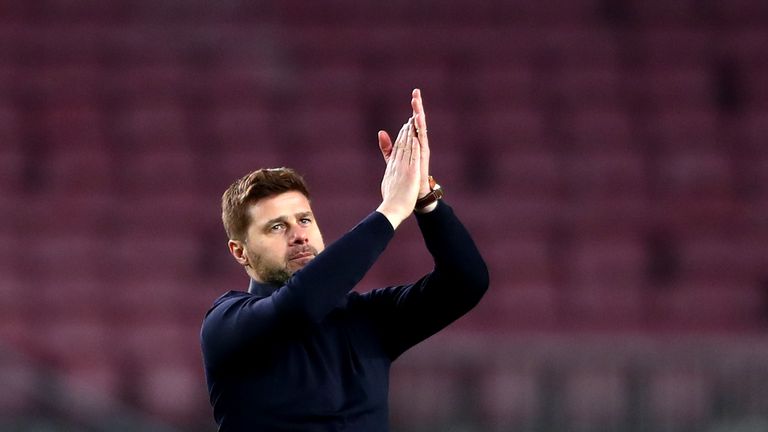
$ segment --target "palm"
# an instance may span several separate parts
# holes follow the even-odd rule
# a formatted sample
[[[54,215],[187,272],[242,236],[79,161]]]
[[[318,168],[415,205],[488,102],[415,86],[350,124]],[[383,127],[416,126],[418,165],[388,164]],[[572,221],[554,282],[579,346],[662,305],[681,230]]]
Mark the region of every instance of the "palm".
[[[419,197],[422,197],[430,192],[428,179],[429,173],[430,152],[427,131],[426,115],[424,109],[420,89],[415,89],[412,93],[412,97],[411,104],[416,128],[418,132],[417,138],[420,146],[421,153]],[[378,136],[380,149],[387,164],[392,153],[393,145],[390,136],[384,131],[380,131]]]

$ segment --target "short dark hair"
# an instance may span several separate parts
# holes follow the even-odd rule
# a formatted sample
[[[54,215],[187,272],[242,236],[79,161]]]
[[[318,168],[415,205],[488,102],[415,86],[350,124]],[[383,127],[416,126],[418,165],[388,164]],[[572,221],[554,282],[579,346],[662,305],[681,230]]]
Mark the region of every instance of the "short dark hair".
[[[310,195],[308,188],[302,176],[292,169],[283,167],[279,168],[263,168],[252,172],[232,183],[222,196],[222,219],[225,231],[231,240],[244,240],[250,220],[248,213],[249,205],[265,198],[291,191],[299,191],[309,199]]]

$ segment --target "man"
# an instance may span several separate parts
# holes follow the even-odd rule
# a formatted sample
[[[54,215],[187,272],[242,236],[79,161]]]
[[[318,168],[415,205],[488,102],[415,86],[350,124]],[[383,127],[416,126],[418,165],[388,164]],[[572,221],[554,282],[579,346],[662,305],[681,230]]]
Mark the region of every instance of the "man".
[[[388,380],[391,363],[404,351],[433,334],[470,310],[480,299],[488,287],[487,269],[471,238],[448,205],[441,201],[442,193],[429,176],[429,150],[426,122],[420,91],[414,89],[412,103],[413,115],[400,131],[393,145],[388,133],[380,131],[377,139],[387,166],[381,183],[382,205],[326,249],[302,178],[290,169],[260,169],[235,182],[222,196],[223,220],[229,239],[229,250],[236,261],[244,266],[251,280],[248,292],[231,291],[216,300],[203,321],[201,340],[206,376],[215,419],[221,431],[388,431]],[[412,284],[384,288],[361,294],[351,291],[383,251],[398,225],[415,210],[418,225],[435,263],[434,270]]]

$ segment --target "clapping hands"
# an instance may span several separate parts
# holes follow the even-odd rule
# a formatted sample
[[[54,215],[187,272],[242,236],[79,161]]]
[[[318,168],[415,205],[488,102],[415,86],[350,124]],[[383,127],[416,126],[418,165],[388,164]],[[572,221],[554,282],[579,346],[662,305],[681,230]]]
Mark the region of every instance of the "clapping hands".
[[[395,228],[410,215],[414,208],[417,198],[422,197],[430,192],[428,179],[429,169],[429,150],[426,120],[420,90],[416,89],[412,92],[411,103],[413,114],[400,130],[394,144],[386,131],[379,131],[378,136],[379,147],[386,163],[386,168],[381,184],[382,202],[377,210],[386,216]]]

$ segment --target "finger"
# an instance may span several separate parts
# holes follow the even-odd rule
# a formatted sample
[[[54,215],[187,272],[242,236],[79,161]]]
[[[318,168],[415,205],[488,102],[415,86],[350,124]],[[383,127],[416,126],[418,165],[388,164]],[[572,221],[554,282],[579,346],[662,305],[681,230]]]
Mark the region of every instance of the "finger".
[[[390,137],[386,131],[382,130],[378,132],[378,144],[386,163],[391,155],[393,149],[393,145]]]
[[[422,97],[420,89],[414,89],[412,93],[413,97],[411,103],[414,114],[415,122],[418,136],[422,144],[426,136],[427,129],[426,118],[426,114],[424,110]]]
[[[405,123],[401,128],[395,141],[392,152],[390,156],[390,160],[396,160],[402,157],[404,142],[407,131],[408,123]]]
[[[411,149],[410,154],[411,158],[410,163],[417,167],[420,163],[421,151],[421,145],[415,133],[415,126],[411,133]]]
[[[414,116],[424,113],[423,102],[421,91],[418,89],[414,89],[412,93],[412,98],[411,103]]]
[[[414,135],[414,131],[413,118],[410,118],[406,124],[405,135],[404,139],[403,146],[402,158],[409,162],[410,157],[412,150],[412,143]]]
[[[419,89],[414,89],[412,92],[412,97],[411,104],[414,118],[418,113],[419,113],[417,101],[418,98],[420,98],[420,93]]]

